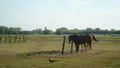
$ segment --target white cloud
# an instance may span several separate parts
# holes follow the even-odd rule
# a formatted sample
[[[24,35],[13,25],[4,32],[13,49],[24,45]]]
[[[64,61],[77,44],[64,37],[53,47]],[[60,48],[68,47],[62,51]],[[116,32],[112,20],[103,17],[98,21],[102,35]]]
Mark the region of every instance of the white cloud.
[[[85,6],[90,4],[87,2],[76,1],[76,2],[69,3],[71,4],[69,5],[78,6]]]

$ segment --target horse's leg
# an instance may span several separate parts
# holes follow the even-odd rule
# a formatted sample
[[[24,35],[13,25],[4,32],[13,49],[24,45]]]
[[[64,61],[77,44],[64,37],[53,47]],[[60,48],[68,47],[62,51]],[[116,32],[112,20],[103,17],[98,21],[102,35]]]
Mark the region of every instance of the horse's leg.
[[[77,52],[79,52],[79,44],[77,44]]]
[[[76,51],[77,53],[77,44],[75,42]]]
[[[90,40],[88,44],[89,44],[90,53],[92,50],[92,45]]]
[[[90,45],[89,41],[87,44],[87,50],[89,51],[91,46]]]
[[[90,46],[90,50],[92,50],[91,40],[89,44]]]
[[[79,44],[75,44],[76,48],[76,52],[79,52]]]
[[[87,46],[85,42],[84,44],[84,51],[88,50],[87,49]]]
[[[84,45],[81,44],[81,51],[84,51]]]
[[[71,44],[71,54],[73,51],[73,41]]]

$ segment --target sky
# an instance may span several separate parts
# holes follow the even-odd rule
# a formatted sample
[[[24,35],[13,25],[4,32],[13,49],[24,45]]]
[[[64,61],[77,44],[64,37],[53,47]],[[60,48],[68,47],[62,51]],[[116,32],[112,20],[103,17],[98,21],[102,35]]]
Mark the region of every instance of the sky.
[[[0,0],[0,26],[16,27],[20,27],[25,30],[30,30],[38,28],[42,28],[43,30],[46,26],[48,29],[55,30],[58,28],[65,27],[69,29],[75,29],[73,28],[81,29],[92,28],[94,29],[100,27],[98,28],[105,29],[113,29],[120,30],[120,0]]]

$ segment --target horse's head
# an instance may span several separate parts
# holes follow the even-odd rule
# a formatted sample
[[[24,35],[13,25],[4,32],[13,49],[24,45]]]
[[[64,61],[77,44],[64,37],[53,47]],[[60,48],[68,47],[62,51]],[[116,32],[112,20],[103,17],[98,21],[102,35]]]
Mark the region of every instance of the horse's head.
[[[72,40],[72,37],[70,35],[69,38],[69,44]]]

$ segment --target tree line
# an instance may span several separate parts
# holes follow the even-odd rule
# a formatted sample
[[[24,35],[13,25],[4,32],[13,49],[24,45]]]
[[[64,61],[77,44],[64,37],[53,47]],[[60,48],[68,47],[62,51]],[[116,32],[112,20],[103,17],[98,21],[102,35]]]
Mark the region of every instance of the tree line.
[[[120,34],[120,30],[110,29],[112,30],[106,30],[108,29],[104,30],[103,30],[99,28],[91,29],[93,28],[80,29],[82,30],[76,29],[70,29],[72,30],[65,28],[67,27],[62,27],[55,30],[57,31],[53,31],[49,29],[48,30],[46,26],[44,30],[43,30],[40,28],[28,31],[26,30],[21,29],[23,28],[18,27],[14,27],[0,26],[0,34],[54,34],[58,35],[71,34]]]

